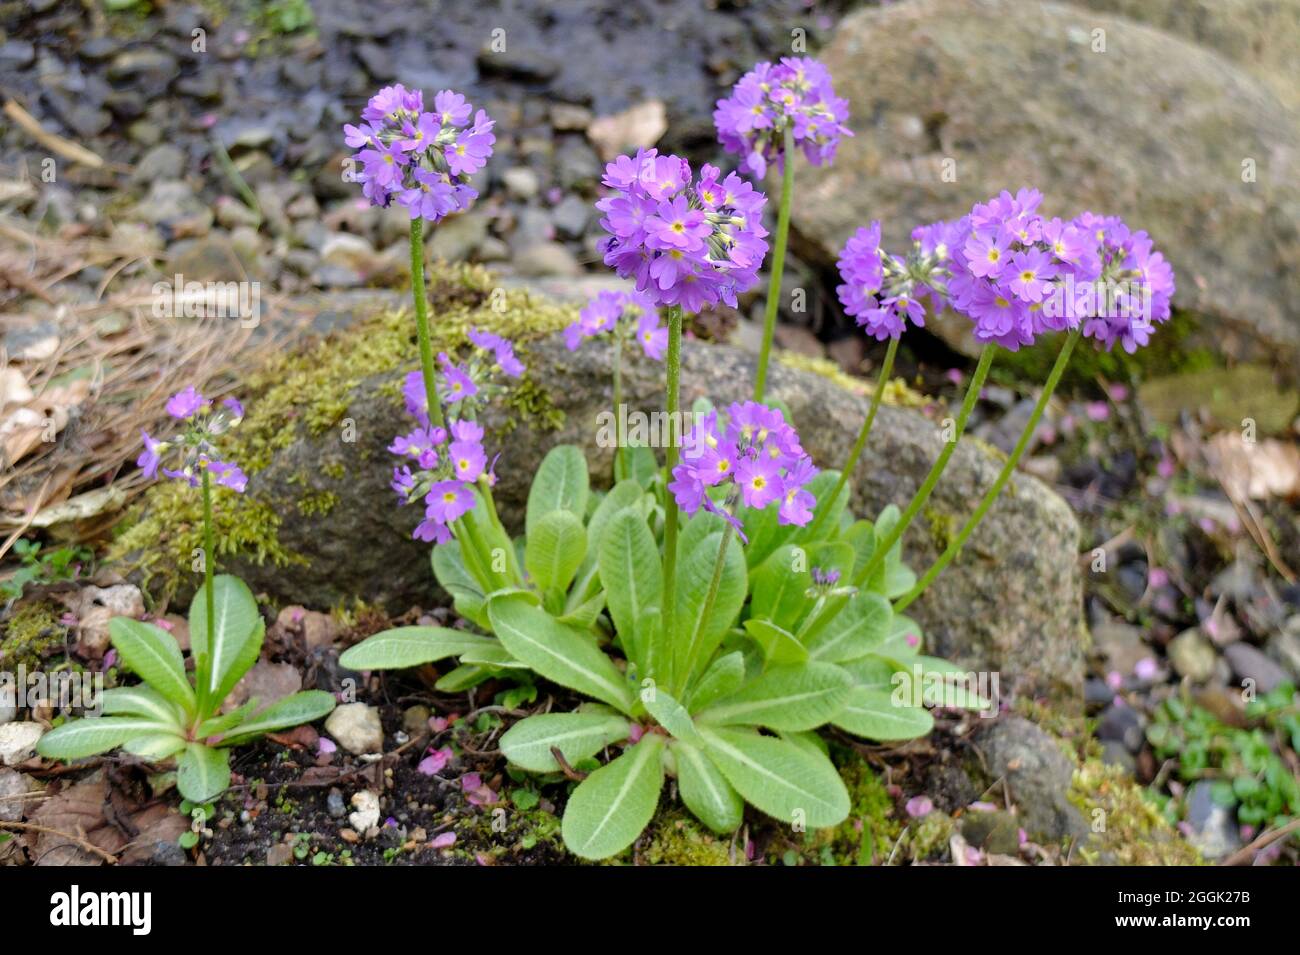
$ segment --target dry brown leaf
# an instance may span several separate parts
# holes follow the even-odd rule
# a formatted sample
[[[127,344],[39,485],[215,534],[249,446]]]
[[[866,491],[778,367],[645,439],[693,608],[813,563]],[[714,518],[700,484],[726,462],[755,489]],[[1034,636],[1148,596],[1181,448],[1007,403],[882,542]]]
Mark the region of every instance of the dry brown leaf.
[[[1293,444],[1271,439],[1255,442],[1245,442],[1237,432],[1220,432],[1206,442],[1205,452],[1207,460],[1222,482],[1226,492],[1238,500],[1246,499],[1265,500],[1272,498],[1292,498],[1300,495],[1300,448]]]

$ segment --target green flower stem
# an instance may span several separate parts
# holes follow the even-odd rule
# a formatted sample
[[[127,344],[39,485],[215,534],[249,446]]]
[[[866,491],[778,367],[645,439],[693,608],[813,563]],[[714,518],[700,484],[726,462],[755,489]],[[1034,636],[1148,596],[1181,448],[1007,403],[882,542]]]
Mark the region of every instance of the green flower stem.
[[[754,400],[762,402],[764,395],[769,361],[781,291],[789,226],[792,195],[795,154],[793,138],[793,124],[787,124],[784,132],[782,185],[777,227],[774,243],[768,291],[765,307],[764,331],[755,379]]]
[[[479,492],[482,496],[490,519],[495,529],[508,545],[511,541],[511,537],[505,529],[495,505],[490,484],[486,474],[480,476],[477,483]],[[507,564],[511,578],[511,582],[516,585],[522,583],[523,575],[513,546],[507,546],[506,551]]]
[[[728,521],[723,531],[714,565],[710,584],[698,616],[693,626],[690,640],[684,648],[684,657],[676,671],[676,680],[674,684],[674,692],[679,695],[684,691],[697,662],[697,647],[702,628],[711,615],[718,593],[725,568],[727,551],[734,528]]]
[[[676,575],[679,512],[675,499],[667,487],[679,458],[680,373],[683,314],[680,306],[670,306],[667,315],[669,338],[666,359],[666,407],[669,429],[669,439],[665,454],[664,500],[664,550],[662,562],[663,587],[662,638],[665,647],[672,647],[674,638]],[[670,661],[667,680],[671,686],[671,653],[660,657]]]
[[[1073,350],[1081,334],[1077,327],[1066,339],[1022,434],[995,481],[970,517],[942,554],[912,589],[895,603],[894,610],[899,613],[916,600],[956,556],[970,535],[979,524],[992,506],[1015,470],[1063,374]]]
[[[622,380],[623,330],[621,323],[616,325],[614,332],[613,393],[612,397],[615,425],[615,450],[614,477],[615,483],[627,477],[627,464],[623,445],[625,437],[620,431],[622,396]]]
[[[474,515],[474,509],[470,508],[459,520],[461,533],[456,535],[461,542],[463,558],[477,570],[480,582],[488,593],[500,588],[493,586],[495,574],[491,570],[491,553],[483,539]]]
[[[445,421],[437,393],[436,372],[430,334],[424,274],[423,219],[418,217],[410,221],[410,247],[412,292],[414,301],[421,363],[430,421],[436,427],[445,428]]]
[[[993,361],[996,346],[990,344],[983,347],[976,369],[968,385],[955,425],[955,432],[951,440],[946,442],[939,456],[893,530],[885,541],[879,545],[866,565],[853,582],[859,589],[868,582],[883,563],[889,553],[926,502],[937,484],[963,433],[969,416],[973,409]]]
[[[215,639],[214,573],[215,555],[215,537],[213,528],[211,479],[209,471],[205,465],[202,469],[201,489],[202,493],[204,548],[203,558],[204,572],[204,595],[206,614],[206,640],[204,649],[196,661],[197,702],[199,719],[207,718],[210,689],[209,661]]]
[[[841,469],[839,478],[832,492],[825,500],[825,504],[819,511],[808,533],[808,540],[819,540],[817,536],[822,524],[845,487],[864,450],[894,364],[900,338],[892,336],[879,374],[874,393],[865,420],[847,460]]]

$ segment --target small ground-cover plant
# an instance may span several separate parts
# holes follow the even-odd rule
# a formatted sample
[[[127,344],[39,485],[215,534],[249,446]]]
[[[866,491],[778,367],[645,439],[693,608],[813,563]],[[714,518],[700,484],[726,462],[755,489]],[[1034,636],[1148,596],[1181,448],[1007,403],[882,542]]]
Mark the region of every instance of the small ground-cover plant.
[[[1161,704],[1147,730],[1147,738],[1160,760],[1176,760],[1178,777],[1185,782],[1208,779],[1213,781],[1213,797],[1218,804],[1235,809],[1236,818],[1248,835],[1264,827],[1281,828],[1300,815],[1300,783],[1289,760],[1300,752],[1300,710],[1294,685],[1283,684],[1246,705],[1248,724],[1245,728],[1225,725],[1205,709],[1173,696]],[[1177,822],[1178,808],[1171,802],[1167,809]],[[1300,836],[1293,836],[1293,841],[1300,845]]]
[[[0,582],[0,599],[15,599],[22,596],[24,589],[30,584],[50,584],[77,578],[83,567],[93,559],[93,554],[88,549],[70,545],[64,545],[51,549],[44,549],[39,541],[21,539],[15,542],[13,549],[16,556],[20,558],[21,566],[8,578]]]
[[[243,418],[243,406],[231,397],[217,406],[190,387],[169,399],[167,412],[188,426],[176,440],[163,442],[143,433],[145,449],[138,462],[148,478],[163,474],[201,489],[204,519],[203,586],[189,609],[189,626],[195,665],[192,680],[175,637],[151,623],[116,616],[109,623],[111,641],[122,662],[144,680],[144,685],[104,690],[100,717],[79,719],[57,727],[42,737],[37,750],[47,758],[73,760],[120,748],[155,761],[177,756],[177,786],[184,798],[204,804],[229,787],[229,749],[263,734],[320,718],[334,708],[334,697],[322,691],[300,691],[263,708],[256,698],[223,714],[222,705],[239,680],[260,657],[265,629],[253,595],[238,577],[214,574],[215,553],[212,524],[213,484],[242,494],[247,480],[236,463],[219,458],[215,441]],[[163,466],[164,458],[178,457],[176,469]]]

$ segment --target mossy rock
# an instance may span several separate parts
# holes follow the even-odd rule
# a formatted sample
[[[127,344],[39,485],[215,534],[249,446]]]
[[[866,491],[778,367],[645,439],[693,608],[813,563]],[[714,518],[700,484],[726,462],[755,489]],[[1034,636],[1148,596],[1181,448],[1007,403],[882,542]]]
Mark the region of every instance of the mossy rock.
[[[220,564],[277,599],[326,609],[359,597],[397,611],[439,600],[430,572],[428,546],[410,538],[419,508],[398,508],[389,485],[394,460],[386,450],[394,435],[411,429],[399,396],[403,375],[416,367],[413,322],[404,312],[386,311],[259,371],[241,391],[249,412],[231,453],[251,474],[246,495],[220,494],[216,503]],[[1067,505],[1035,479],[1017,476],[956,561],[911,611],[927,633],[928,648],[972,668],[1001,670],[1004,693],[1013,689],[1079,705],[1084,661],[1079,641],[1081,584],[1076,564],[1079,528]],[[597,446],[597,416],[610,406],[612,346],[595,341],[569,353],[557,331],[575,319],[577,309],[521,291],[505,291],[480,269],[436,270],[431,295],[435,349],[456,350],[473,324],[515,339],[528,370],[522,381],[483,415],[489,447],[501,450],[495,498],[506,526],[519,530],[529,485],[544,453],[559,442],[583,446],[595,486],[608,486],[613,450]],[[175,483],[151,490],[111,555],[154,589],[185,599],[198,581],[194,560],[199,541],[196,496]],[[853,508],[863,517],[908,501],[944,444],[940,426],[907,407],[883,406],[868,449],[854,475]],[[851,380],[852,391],[826,375],[774,364],[768,394],[790,409],[805,449],[824,468],[845,458],[867,409],[866,389]],[[683,344],[682,406],[706,397],[720,405],[750,397],[754,357],[733,348],[688,341]],[[962,441],[930,503],[931,520],[962,521],[996,477],[1001,459],[974,441]],[[629,411],[653,412],[663,406],[663,366],[636,354],[624,362],[624,399]],[[938,553],[922,526],[905,541],[908,561],[925,567]],[[892,387],[889,396],[907,402],[907,392]]]
[[[1069,797],[1083,814],[1089,825],[1089,838],[1078,846],[1077,854],[1084,862],[1107,865],[1143,865],[1176,866],[1205,864],[1199,852],[1175,831],[1145,793],[1124,770],[1090,756],[1075,771]]]
[[[44,660],[50,652],[64,643],[67,629],[60,621],[60,611],[53,605],[41,600],[17,605],[6,615],[0,617],[0,670],[13,673],[22,665],[28,672],[42,669]]]

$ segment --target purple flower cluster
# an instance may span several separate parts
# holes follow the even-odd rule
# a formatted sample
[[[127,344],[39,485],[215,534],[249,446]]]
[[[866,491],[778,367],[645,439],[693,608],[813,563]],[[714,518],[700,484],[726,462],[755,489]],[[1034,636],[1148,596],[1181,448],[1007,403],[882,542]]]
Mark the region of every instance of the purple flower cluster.
[[[659,305],[675,305],[692,314],[721,301],[735,308],[738,294],[754,285],[767,248],[761,214],[767,198],[734,172],[722,178],[718,168],[705,164],[696,180],[686,159],[648,149],[607,164],[602,182],[613,192],[595,204],[604,215],[600,223],[609,235],[599,243],[605,262]]]
[[[721,426],[716,410],[697,420],[692,430],[683,439],[682,461],[674,469],[669,487],[682,511],[692,515],[702,507],[727,519],[739,530],[741,523],[733,514],[735,500],[758,510],[777,503],[779,523],[802,526],[812,518],[815,498],[804,486],[819,472],[801,446],[796,431],[786,423],[780,411],[757,402],[749,401],[730,405],[725,426]]]
[[[402,391],[407,411],[418,424],[411,432],[397,436],[387,450],[404,459],[403,465],[394,468],[391,485],[403,505],[423,496],[426,514],[412,535],[415,539],[443,544],[451,539],[450,525],[474,507],[476,498],[471,486],[482,479],[494,486],[496,458],[490,462],[483,444],[484,430],[474,419],[478,409],[498,387],[492,380],[496,371],[510,378],[519,378],[525,370],[509,340],[493,333],[471,328],[468,335],[477,352],[466,364],[455,364],[446,353],[440,353],[439,397],[448,416],[448,428],[432,426],[422,371],[411,371],[405,378]]]
[[[642,292],[631,293],[606,290],[598,293],[580,310],[578,320],[564,329],[565,343],[568,350],[575,351],[584,340],[608,332],[623,335],[631,320],[635,319],[634,336],[648,358],[662,362],[666,353],[668,342],[668,328],[660,323],[658,311],[653,300]]]
[[[879,221],[873,221],[869,227],[861,227],[849,239],[841,252],[837,265],[844,284],[837,287],[837,294],[847,314],[855,318],[860,327],[878,340],[900,337],[908,322],[924,328],[925,309],[924,300],[931,299],[933,308],[939,307],[938,277],[943,258],[935,246],[918,243],[907,259],[888,254],[880,248],[881,230]]]
[[[165,477],[184,481],[195,488],[201,484],[201,473],[206,470],[217,484],[243,494],[248,479],[237,463],[219,458],[213,440],[239,424],[244,416],[243,405],[231,396],[215,405],[192,386],[188,386],[168,399],[165,410],[172,417],[189,425],[172,441],[157,441],[145,431],[141,431],[144,449],[136,462],[147,478],[155,479],[160,470]],[[163,460],[175,449],[178,468],[162,467]]]
[[[770,163],[775,163],[778,170],[783,169],[784,157],[783,133],[787,125],[792,126],[793,139],[813,165],[820,165],[832,161],[841,137],[854,135],[845,124],[848,118],[848,101],[835,95],[828,69],[812,58],[785,57],[777,64],[766,62],[759,64],[739,80],[729,97],[718,101],[714,119],[720,141],[726,150],[742,156],[742,167],[761,179]]]
[[[1087,302],[1089,289],[1076,290],[1073,300],[1076,313],[1083,315],[1083,335],[1109,350],[1118,342],[1129,355],[1148,343],[1153,324],[1167,321],[1171,314],[1170,303],[1175,290],[1173,269],[1162,254],[1154,249],[1152,240],[1144,230],[1131,231],[1119,217],[1100,217],[1086,211],[1074,220],[1074,225],[1096,239],[1103,280],[1095,286],[1090,309]]]
[[[484,167],[495,143],[494,122],[480,109],[470,125],[472,107],[461,94],[446,89],[435,94],[432,111],[425,111],[423,93],[397,84],[380,90],[369,101],[361,116],[361,125],[344,125],[345,144],[360,151],[352,158],[362,166],[353,178],[363,184],[363,194],[375,205],[387,207],[394,199],[407,208],[411,219],[422,218],[432,222],[467,208],[478,194],[468,183],[468,177]]]
[[[1045,217],[1037,211],[1043,197],[1037,190],[1022,189],[1014,195],[1006,191],[954,222],[938,222],[913,230],[913,249],[905,259],[881,251],[879,222],[860,229],[848,241],[838,262],[843,283],[837,290],[846,312],[878,339],[901,335],[907,321],[923,326],[927,305],[937,312],[946,303],[972,320],[976,340],[996,343],[1012,351],[1033,343],[1039,335],[1083,326],[1083,334],[1109,349],[1118,341],[1130,353],[1147,342],[1154,323],[1168,320],[1174,285],[1173,271],[1145,232],[1131,232],[1120,219],[1084,213],[1072,220]]]

